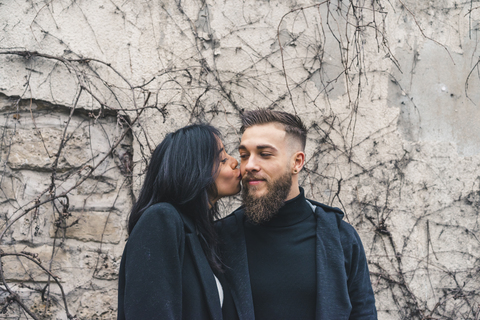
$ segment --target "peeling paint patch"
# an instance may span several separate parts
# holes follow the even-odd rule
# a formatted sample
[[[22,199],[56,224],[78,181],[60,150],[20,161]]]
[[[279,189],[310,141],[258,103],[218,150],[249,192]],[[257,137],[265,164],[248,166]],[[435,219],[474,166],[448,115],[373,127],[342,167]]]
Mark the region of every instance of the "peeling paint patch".
[[[463,54],[451,53],[453,61],[442,47],[434,43],[425,43],[422,48],[417,48],[418,59],[412,56],[412,51],[397,48],[396,52],[403,74],[398,71],[394,72],[389,87],[389,100],[401,109],[398,123],[398,127],[404,138],[410,141],[452,142],[456,144],[458,153],[464,156],[471,156],[480,154],[480,128],[478,124],[480,120],[480,90],[478,90],[480,83],[479,79],[471,78],[469,96],[465,94],[466,89],[465,85],[468,75],[471,70],[468,59],[464,59]],[[429,59],[419,59],[423,56]]]

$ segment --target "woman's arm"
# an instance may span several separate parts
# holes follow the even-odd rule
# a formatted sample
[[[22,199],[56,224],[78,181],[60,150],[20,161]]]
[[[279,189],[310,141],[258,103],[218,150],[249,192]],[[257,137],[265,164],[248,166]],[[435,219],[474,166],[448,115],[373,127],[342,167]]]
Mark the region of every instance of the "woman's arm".
[[[129,238],[124,254],[125,265],[124,292],[123,300],[125,319],[181,319],[182,309],[182,267],[185,237],[183,223],[177,211],[170,204],[162,203],[148,208],[137,223]]]

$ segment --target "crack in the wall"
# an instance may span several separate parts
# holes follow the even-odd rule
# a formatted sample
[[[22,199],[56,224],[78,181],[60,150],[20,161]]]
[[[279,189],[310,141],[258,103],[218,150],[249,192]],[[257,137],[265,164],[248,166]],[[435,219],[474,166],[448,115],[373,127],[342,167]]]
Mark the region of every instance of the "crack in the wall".
[[[60,29],[47,31],[30,50],[0,49],[0,66],[11,79],[0,78],[2,108],[2,201],[4,227],[11,225],[1,238],[4,251],[18,256],[2,256],[2,274],[9,274],[0,291],[4,312],[21,317],[25,309],[44,317],[64,317],[66,304],[71,319],[114,318],[116,307],[116,275],[125,237],[123,229],[134,191],[138,191],[152,151],[168,131],[201,120],[221,128],[227,151],[236,153],[239,119],[243,111],[260,107],[296,112],[308,124],[307,163],[300,182],[309,197],[345,210],[347,220],[360,232],[367,254],[380,317],[387,319],[479,319],[480,311],[478,286],[480,282],[479,231],[480,184],[475,127],[466,123],[477,119],[473,103],[478,85],[478,66],[475,62],[476,45],[470,49],[473,63],[469,64],[452,44],[447,48],[436,42],[445,39],[440,27],[454,29],[453,21],[447,26],[430,14],[449,2],[423,4],[410,1],[359,1],[349,0],[291,6],[275,2],[208,2],[190,4],[180,1],[137,3],[68,4],[63,12],[56,9],[60,2],[55,1],[31,17],[34,35],[53,18]],[[65,16],[81,5],[96,36],[79,45],[67,36]],[[444,130],[434,112],[451,112],[453,106],[462,108],[464,122],[453,123],[454,117],[442,117],[453,128],[447,135],[433,134],[428,130]],[[123,32],[119,34],[94,21],[96,9]],[[442,91],[440,77],[455,77],[456,88]],[[454,15],[463,20],[459,3],[440,12],[445,16]],[[240,202],[238,197],[222,202],[222,208],[226,214]],[[470,1],[467,16],[473,26],[478,14]],[[117,36],[118,45],[100,36],[106,30]],[[65,296],[53,282],[59,274],[64,280]],[[38,262],[51,268],[52,276],[38,269]],[[451,60],[465,62],[465,68],[450,67]],[[128,43],[128,59],[117,49]],[[463,39],[465,50],[476,41]],[[100,43],[105,52],[95,52],[96,43]],[[106,59],[89,57],[92,52]],[[425,57],[442,56],[442,61]]]

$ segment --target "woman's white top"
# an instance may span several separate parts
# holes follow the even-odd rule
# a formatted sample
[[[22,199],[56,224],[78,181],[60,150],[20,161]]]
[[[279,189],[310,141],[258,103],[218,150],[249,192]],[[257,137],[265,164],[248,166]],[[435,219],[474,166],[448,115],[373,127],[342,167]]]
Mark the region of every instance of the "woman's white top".
[[[217,288],[219,293],[220,303],[222,307],[223,305],[224,295],[223,288],[220,282],[216,276],[214,275],[217,286]]]

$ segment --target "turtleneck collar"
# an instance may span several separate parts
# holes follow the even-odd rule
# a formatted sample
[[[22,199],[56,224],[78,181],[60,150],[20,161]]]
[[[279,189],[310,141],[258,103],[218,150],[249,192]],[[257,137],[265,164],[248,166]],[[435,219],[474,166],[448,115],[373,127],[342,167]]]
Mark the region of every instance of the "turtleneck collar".
[[[287,201],[285,201],[284,205],[278,212],[271,220],[261,224],[262,226],[273,227],[285,227],[294,225],[304,220],[313,214],[312,208],[307,202],[305,197],[303,188],[300,187],[300,194],[296,197]]]

